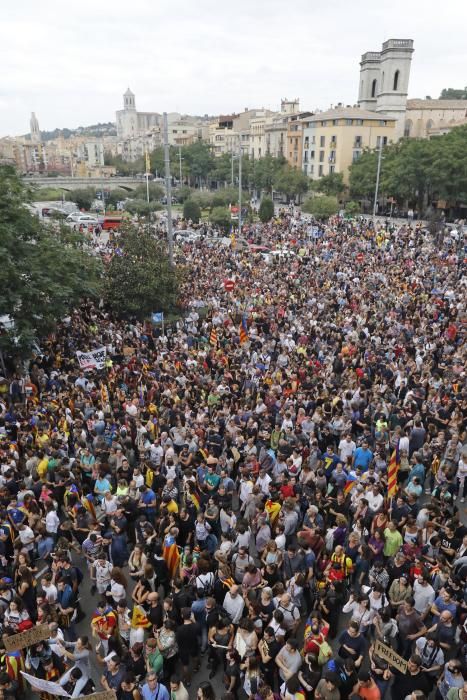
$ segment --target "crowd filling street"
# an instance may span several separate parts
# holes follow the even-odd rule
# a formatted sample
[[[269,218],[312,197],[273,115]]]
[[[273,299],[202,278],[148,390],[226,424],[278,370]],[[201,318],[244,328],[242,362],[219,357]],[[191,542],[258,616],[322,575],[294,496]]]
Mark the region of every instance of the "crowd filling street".
[[[115,691],[117,700],[405,700],[467,700],[467,529],[464,524],[467,486],[466,281],[463,241],[411,222],[401,226],[335,219],[313,228],[294,213],[284,212],[269,224],[246,224],[241,234],[254,247],[224,246],[202,239],[176,245],[175,260],[185,271],[180,294],[185,316],[170,324],[118,320],[88,301],[69,315],[24,366],[0,378],[0,646],[0,695],[7,700],[40,692],[42,700],[52,700],[61,691],[72,699],[100,691]],[[81,367],[76,352],[106,351],[97,366]],[[41,632],[33,643],[8,644],[11,634]],[[105,246],[107,258],[118,248],[118,235]],[[265,251],[274,246],[282,251],[273,257]]]

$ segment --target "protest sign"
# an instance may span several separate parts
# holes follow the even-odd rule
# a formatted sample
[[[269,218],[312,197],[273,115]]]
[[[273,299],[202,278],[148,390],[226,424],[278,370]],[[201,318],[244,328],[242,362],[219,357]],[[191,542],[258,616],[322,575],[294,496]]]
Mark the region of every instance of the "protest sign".
[[[129,357],[135,354],[135,348],[134,348],[130,346],[124,346],[123,349],[123,354],[125,357]]]
[[[400,656],[394,652],[392,648],[384,644],[380,641],[376,641],[374,645],[374,653],[402,673],[406,673],[407,669],[407,661]]]
[[[59,696],[66,697],[72,697],[64,689],[61,685],[55,682],[42,679],[36,677],[21,670],[21,673],[25,679],[29,682],[32,688],[40,692],[51,693],[49,694]]]
[[[90,369],[103,369],[105,365],[106,353],[106,347],[102,347],[100,348],[89,352],[85,352],[77,351],[76,354],[78,359],[79,365],[81,370]]]
[[[50,631],[47,624],[41,624],[19,633],[4,637],[4,643],[6,651],[14,651],[19,650],[49,638],[50,636]]]

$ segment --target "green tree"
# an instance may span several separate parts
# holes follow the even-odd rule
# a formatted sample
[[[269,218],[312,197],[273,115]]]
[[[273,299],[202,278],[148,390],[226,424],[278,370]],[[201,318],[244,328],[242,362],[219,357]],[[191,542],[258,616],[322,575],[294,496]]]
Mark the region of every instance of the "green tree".
[[[359,214],[361,210],[360,204],[357,202],[353,200],[349,201],[345,204],[345,211],[346,215],[353,217]]]
[[[163,208],[160,202],[152,201],[148,202],[144,199],[134,199],[128,200],[125,204],[125,210],[132,214],[135,214],[139,216],[146,216],[154,212],[159,211]]]
[[[34,188],[31,193],[31,201],[39,201],[37,202],[45,201],[58,201],[62,199],[64,192],[60,189],[49,187],[43,188]]]
[[[183,213],[184,219],[189,220],[191,219],[194,223],[198,223],[198,222],[201,217],[201,210],[198,202],[192,199],[188,199],[184,201],[183,209]]]
[[[92,187],[88,187],[86,188],[76,189],[66,194],[66,199],[69,201],[75,202],[79,209],[89,210],[93,202],[96,198],[96,188]]]
[[[174,196],[176,196],[179,202],[183,203],[185,200],[189,199],[192,193],[192,189],[189,187],[184,185],[174,190]]]
[[[272,192],[274,182],[279,172],[284,166],[286,162],[284,158],[275,158],[269,155],[253,161],[251,168],[251,183],[254,188],[261,190],[265,190],[270,193]]]
[[[309,184],[309,178],[301,171],[288,165],[284,165],[276,175],[274,182],[274,189],[286,195],[289,200],[298,196],[300,196],[307,191]]]
[[[160,201],[165,194],[165,189],[160,185],[156,183],[150,182],[149,185],[149,197],[150,201]],[[147,188],[146,183],[139,185],[132,191],[128,192],[127,197],[138,199],[143,199],[147,200]]]
[[[337,198],[334,196],[319,196],[315,197],[312,197],[306,200],[302,206],[302,211],[313,215],[317,219],[326,219],[335,214],[336,214],[339,209],[339,204]]]
[[[214,171],[215,163],[215,159],[212,153],[210,145],[202,141],[198,141],[183,148],[183,157],[189,173],[190,178],[194,184],[206,183],[210,175]]]
[[[333,195],[338,197],[346,190],[342,173],[330,173],[320,178],[320,179],[311,181],[310,188],[316,191],[329,196]]]
[[[117,316],[126,317],[133,316],[140,319],[148,317],[151,312],[158,311],[170,312],[176,308],[180,276],[179,271],[170,267],[165,247],[143,228],[128,225],[121,229],[119,244],[123,255],[113,257],[106,271],[104,282],[104,301]]]
[[[210,215],[210,221],[215,225],[220,227],[224,232],[228,232],[230,230],[231,222],[231,215],[229,210],[225,207],[214,207]]]
[[[119,188],[111,190],[106,198],[106,208],[111,208],[115,209],[117,203],[121,201],[125,201],[128,197],[128,191],[124,189]]]
[[[0,165],[0,254],[2,261],[0,269],[0,283],[2,291],[0,298],[0,316],[9,317],[9,328],[0,337],[0,346],[13,355],[27,355],[35,339],[40,339],[53,330],[57,322],[78,305],[81,297],[97,297],[99,293],[101,268],[98,260],[87,252],[83,236],[72,232],[69,227],[43,224],[36,216],[32,215],[26,205],[31,195],[12,167]]]
[[[460,100],[467,100],[467,87],[461,89],[457,89],[451,88],[443,89],[440,95],[439,99],[444,100],[453,100],[451,99]]]
[[[261,201],[258,213],[260,220],[264,223],[268,222],[273,218],[274,214],[274,205],[272,199],[268,197],[264,197]]]

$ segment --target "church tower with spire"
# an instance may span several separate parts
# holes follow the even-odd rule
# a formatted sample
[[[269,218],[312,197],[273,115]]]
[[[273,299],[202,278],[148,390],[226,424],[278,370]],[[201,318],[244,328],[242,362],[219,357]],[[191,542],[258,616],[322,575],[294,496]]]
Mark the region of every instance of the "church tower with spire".
[[[30,138],[32,143],[41,143],[41,137],[38,120],[34,112],[32,111],[30,121]]]

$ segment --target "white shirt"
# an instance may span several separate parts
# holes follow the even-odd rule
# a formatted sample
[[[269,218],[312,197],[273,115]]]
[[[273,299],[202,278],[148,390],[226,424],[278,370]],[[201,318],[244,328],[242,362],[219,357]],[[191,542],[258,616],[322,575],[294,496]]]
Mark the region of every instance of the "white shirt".
[[[374,512],[380,509],[383,504],[384,500],[383,496],[379,492],[376,496],[371,490],[365,493],[365,497],[369,504],[369,509]]]
[[[244,601],[241,595],[238,592],[235,598],[232,597],[230,591],[226,595],[224,600],[223,607],[229,614],[234,624],[238,624],[242,616],[243,611],[244,607]]]
[[[263,494],[268,495],[269,495],[269,484],[270,484],[272,480],[269,474],[265,474],[264,477],[258,477],[256,481],[256,485],[259,486]]]
[[[32,551],[34,547],[34,532],[30,527],[26,525],[24,530],[20,530],[19,533],[20,540],[24,548],[28,551]]]
[[[45,594],[46,598],[49,603],[55,603],[55,602],[57,598],[57,587],[52,583],[48,586],[42,586],[42,588]]]
[[[339,457],[341,461],[345,464],[347,464],[347,458],[353,456],[356,449],[356,444],[352,439],[349,443],[346,439],[342,439],[339,443],[338,450],[339,448]]]
[[[116,602],[126,599],[126,592],[124,586],[120,584],[113,580],[111,582],[111,594],[113,598]]]
[[[59,518],[55,510],[53,510],[48,512],[45,519],[46,525],[46,529],[48,533],[55,534],[57,533],[60,522]]]

